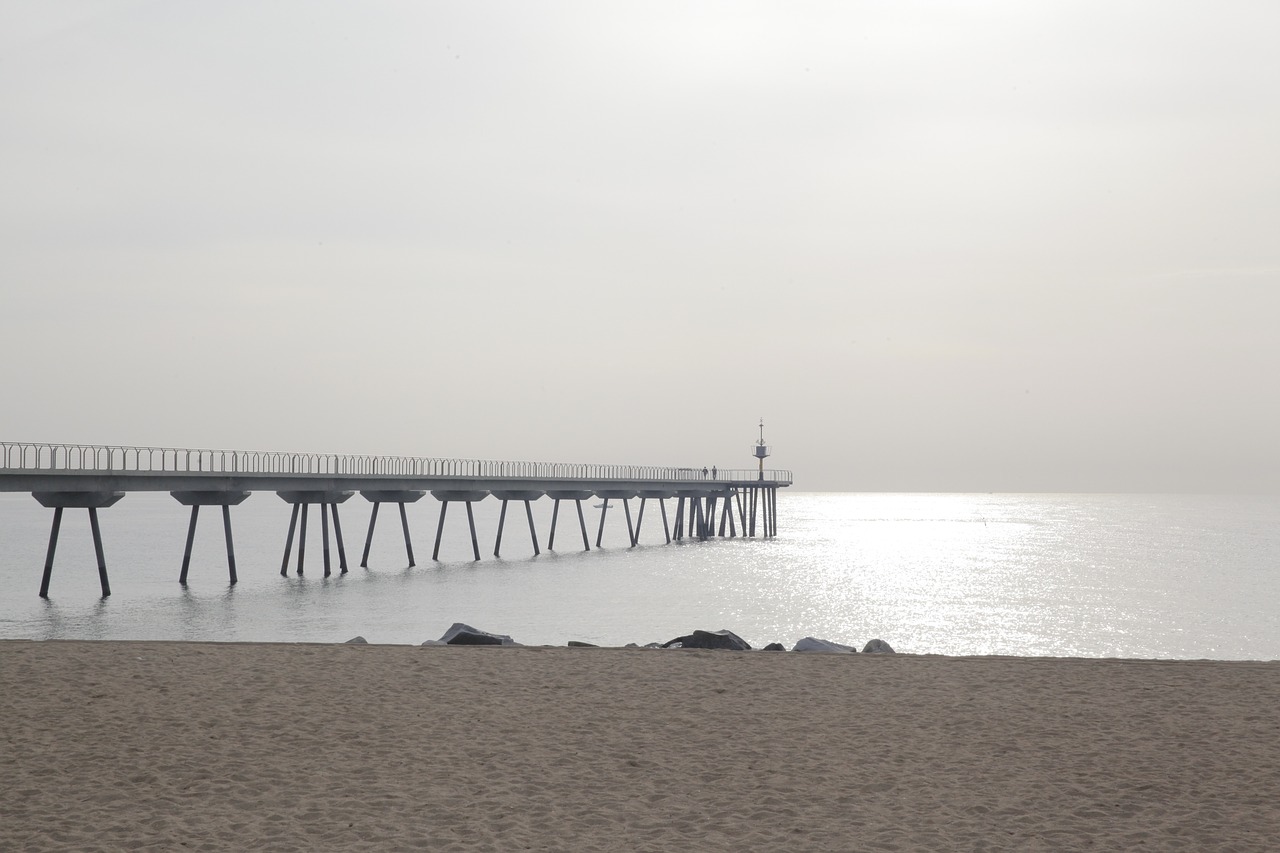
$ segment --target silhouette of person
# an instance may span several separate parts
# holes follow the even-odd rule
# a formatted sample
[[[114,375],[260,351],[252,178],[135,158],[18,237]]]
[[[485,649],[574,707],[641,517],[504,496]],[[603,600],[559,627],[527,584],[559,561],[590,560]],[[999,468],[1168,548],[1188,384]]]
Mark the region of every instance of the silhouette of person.
[[[712,466],[711,471],[711,475],[712,479],[716,479],[717,477],[717,470],[716,466]]]
[[[708,475],[708,470],[705,466],[702,470],[702,474],[705,479]]]

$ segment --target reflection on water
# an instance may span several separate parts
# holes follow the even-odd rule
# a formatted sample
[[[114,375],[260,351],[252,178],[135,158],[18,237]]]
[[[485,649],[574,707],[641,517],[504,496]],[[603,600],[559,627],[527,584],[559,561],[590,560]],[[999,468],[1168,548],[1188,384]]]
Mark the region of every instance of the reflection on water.
[[[379,526],[367,570],[356,567],[324,578],[317,530],[309,531],[306,575],[279,575],[289,506],[258,495],[233,512],[240,584],[229,588],[220,524],[199,528],[188,587],[176,583],[186,528],[185,510],[165,495],[134,494],[101,515],[114,596],[100,600],[88,525],[67,513],[48,601],[36,597],[50,518],[28,495],[0,495],[0,637],[111,638],[241,641],[341,641],[359,633],[374,642],[415,643],[439,636],[452,621],[464,621],[532,643],[664,641],[694,628],[731,628],[756,645],[813,635],[857,645],[878,636],[903,651],[961,654],[1033,654],[1150,657],[1280,658],[1280,625],[1268,605],[1280,591],[1273,568],[1280,559],[1280,499],[1259,497],[785,494],[779,500],[780,532],[778,540],[728,540],[665,546],[656,512],[637,549],[628,549],[622,515],[611,513],[603,550],[533,553],[522,519],[508,516],[503,558],[472,562],[465,516],[448,518],[441,559],[407,567],[399,525]],[[426,500],[410,513],[415,554],[430,554],[438,509]],[[490,500],[475,507],[482,549],[491,551],[499,504]],[[344,507],[349,560],[369,509],[353,501]],[[567,530],[563,513],[557,539],[563,549],[581,545],[575,517]],[[550,521],[550,501],[534,504],[539,535],[544,538]]]

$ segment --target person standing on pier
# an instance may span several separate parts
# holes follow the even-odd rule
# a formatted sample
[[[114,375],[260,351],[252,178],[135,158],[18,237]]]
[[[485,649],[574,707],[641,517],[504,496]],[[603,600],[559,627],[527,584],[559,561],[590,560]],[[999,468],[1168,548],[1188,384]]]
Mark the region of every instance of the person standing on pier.
[[[717,479],[717,470],[716,466],[712,466],[711,471],[711,476],[712,480]]]
[[[702,474],[705,480],[706,477],[707,479],[708,474],[708,470],[706,466],[702,469]]]

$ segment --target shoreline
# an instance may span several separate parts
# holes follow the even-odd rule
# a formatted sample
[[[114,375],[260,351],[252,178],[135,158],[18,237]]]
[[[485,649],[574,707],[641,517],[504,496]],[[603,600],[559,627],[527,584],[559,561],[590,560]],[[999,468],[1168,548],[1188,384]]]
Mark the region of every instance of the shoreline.
[[[1267,849],[1280,833],[1280,809],[1273,802],[1280,774],[1280,662],[794,653],[748,654],[696,649],[433,646],[137,640],[0,640],[0,713],[7,722],[2,762],[10,783],[0,847],[16,849],[423,849],[464,851],[522,849],[667,850],[692,843],[705,850],[986,849]]]

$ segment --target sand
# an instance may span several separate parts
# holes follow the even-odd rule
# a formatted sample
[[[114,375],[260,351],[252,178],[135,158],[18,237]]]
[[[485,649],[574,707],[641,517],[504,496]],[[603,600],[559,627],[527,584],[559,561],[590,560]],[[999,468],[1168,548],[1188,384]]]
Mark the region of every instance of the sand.
[[[3,641],[0,645],[0,780],[0,849],[583,851],[1029,850],[1270,850],[1280,845],[1280,664],[591,649]]]

